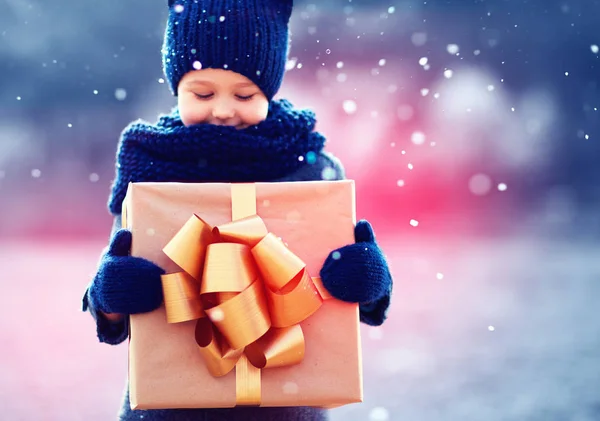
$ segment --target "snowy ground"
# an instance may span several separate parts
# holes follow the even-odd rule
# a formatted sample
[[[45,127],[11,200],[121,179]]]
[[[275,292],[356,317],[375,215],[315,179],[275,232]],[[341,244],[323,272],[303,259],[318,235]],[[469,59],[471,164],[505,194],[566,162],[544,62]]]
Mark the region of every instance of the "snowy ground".
[[[590,421],[600,419],[600,313],[597,306],[600,295],[600,247],[577,243],[542,241],[529,238],[489,239],[442,239],[422,241],[404,239],[400,248],[386,247],[397,279],[396,294],[390,319],[383,328],[363,328],[365,383],[365,402],[334,410],[331,414],[332,421],[385,420],[420,421],[548,421],[559,420]],[[96,343],[89,315],[80,313],[78,305],[87,277],[93,271],[102,243],[54,244],[0,243],[0,295],[4,301],[0,310],[0,407],[1,419],[16,421],[22,420],[101,421],[115,419],[127,367],[127,346],[112,347]]]

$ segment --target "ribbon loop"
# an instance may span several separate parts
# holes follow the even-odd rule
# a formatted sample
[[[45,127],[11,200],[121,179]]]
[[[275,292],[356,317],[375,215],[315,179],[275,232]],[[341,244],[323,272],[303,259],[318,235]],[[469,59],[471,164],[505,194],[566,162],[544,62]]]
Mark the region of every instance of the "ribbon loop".
[[[280,329],[274,328],[246,349],[246,354],[251,363],[256,367],[261,369],[279,367],[297,364],[301,362],[304,357],[305,347],[304,336],[300,325],[295,325],[290,327]]]
[[[256,215],[255,215],[224,224],[213,229],[213,233],[218,236],[219,236],[222,241],[247,244],[248,246],[253,247],[263,239],[268,233],[267,229],[262,219]]]
[[[218,330],[226,339],[230,346],[236,349],[242,348],[250,344],[258,339],[267,332],[271,325],[266,299],[262,291],[262,285],[258,282],[254,282],[251,286],[242,293],[216,307],[205,311]]]
[[[200,299],[200,284],[195,279],[185,272],[172,273],[174,274],[163,275],[162,280],[163,293],[165,305],[169,310],[167,313],[167,321],[170,323],[175,323],[198,319],[205,316]]]
[[[273,326],[278,327],[287,327],[300,322],[314,313],[321,305],[323,301],[311,278],[308,274],[304,262],[289,250],[282,241],[270,232],[251,250],[266,286]]]
[[[238,293],[244,291],[253,282],[258,278],[258,271],[249,247],[243,244],[225,243],[216,243],[208,246],[206,252],[206,259],[203,272],[200,293],[203,294],[221,292],[234,292]]]
[[[209,244],[214,242],[213,232],[210,226],[198,216],[194,214],[184,225],[164,248],[163,251],[169,258],[193,278],[200,281],[203,270],[206,250]]]
[[[306,319],[319,309],[323,302],[323,299],[313,283],[312,279],[304,269],[297,277],[298,281],[294,280],[289,284],[294,286],[293,290],[286,293],[282,293],[267,291],[267,296],[271,313],[272,322],[274,327],[287,327],[300,322]]]
[[[195,332],[196,343],[199,345],[200,351],[204,358],[208,371],[215,377],[220,377],[226,375],[232,370],[243,353],[243,350],[233,350],[218,333],[208,318],[202,318],[197,321]]]
[[[252,253],[255,259],[264,281],[269,289],[275,291],[282,290],[293,278],[305,268],[304,262],[291,252],[280,239],[271,233],[268,233],[256,246],[252,248]]]

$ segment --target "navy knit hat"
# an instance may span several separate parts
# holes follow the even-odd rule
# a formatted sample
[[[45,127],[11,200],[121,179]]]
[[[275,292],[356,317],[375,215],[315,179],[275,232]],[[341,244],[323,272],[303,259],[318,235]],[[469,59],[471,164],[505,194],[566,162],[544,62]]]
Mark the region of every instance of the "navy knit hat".
[[[187,72],[201,68],[218,68],[230,70],[244,75],[259,87],[270,101],[281,86],[288,54],[288,25],[293,6],[293,0],[168,0],[169,14],[162,51],[164,71],[172,92],[176,95],[179,82]]]

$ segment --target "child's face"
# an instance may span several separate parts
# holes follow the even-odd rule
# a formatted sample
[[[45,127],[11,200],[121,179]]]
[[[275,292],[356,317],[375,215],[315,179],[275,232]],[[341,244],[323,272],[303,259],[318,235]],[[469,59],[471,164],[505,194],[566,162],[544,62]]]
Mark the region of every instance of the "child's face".
[[[269,102],[260,89],[246,77],[233,71],[208,68],[189,72],[181,80],[178,86],[178,106],[182,122],[187,126],[202,124],[226,125],[241,129],[257,124],[267,118]]]

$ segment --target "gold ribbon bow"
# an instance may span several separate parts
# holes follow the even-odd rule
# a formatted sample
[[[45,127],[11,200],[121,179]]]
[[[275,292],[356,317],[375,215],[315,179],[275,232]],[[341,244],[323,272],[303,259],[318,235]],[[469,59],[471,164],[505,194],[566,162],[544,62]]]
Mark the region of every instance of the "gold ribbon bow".
[[[309,276],[304,262],[290,251],[280,239],[268,231],[263,221],[256,213],[254,206],[241,211],[234,206],[232,222],[213,228],[196,215],[192,216],[164,248],[165,254],[184,271],[163,276],[162,282],[168,323],[197,320],[195,338],[210,373],[214,376],[224,376],[236,367],[236,397],[238,405],[261,405],[260,373],[262,369],[292,365],[301,362],[304,356],[305,343],[300,323],[316,312],[328,296],[317,280]],[[232,185],[232,198],[239,196],[247,199],[240,203],[247,204],[255,196],[254,185]]]

